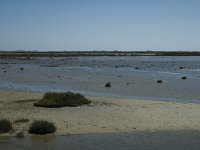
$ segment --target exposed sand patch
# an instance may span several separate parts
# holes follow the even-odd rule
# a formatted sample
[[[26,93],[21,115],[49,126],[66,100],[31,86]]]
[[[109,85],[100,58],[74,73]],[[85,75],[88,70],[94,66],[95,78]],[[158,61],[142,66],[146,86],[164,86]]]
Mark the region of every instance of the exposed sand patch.
[[[25,92],[24,91],[8,90],[2,90],[1,88],[0,93],[0,102],[8,102],[19,101],[28,100],[35,99],[39,99],[44,95],[41,93]]]
[[[33,107],[33,101],[27,101],[17,102],[20,100],[25,100],[38,99],[42,97],[42,94],[25,92],[21,92],[8,90],[0,90],[0,118],[9,118],[13,122],[18,119],[27,118],[31,121],[23,123],[13,123],[15,132],[13,134],[17,132],[22,130],[27,131],[30,124],[33,120],[40,119],[48,120],[54,122],[57,127],[57,131],[56,134],[60,135],[73,134],[96,133],[116,132],[135,131],[147,131],[170,130],[200,130],[200,104],[185,104],[168,102],[156,101],[138,100],[116,99],[97,97],[90,97],[88,98],[94,102],[91,105],[78,107],[48,108]]]

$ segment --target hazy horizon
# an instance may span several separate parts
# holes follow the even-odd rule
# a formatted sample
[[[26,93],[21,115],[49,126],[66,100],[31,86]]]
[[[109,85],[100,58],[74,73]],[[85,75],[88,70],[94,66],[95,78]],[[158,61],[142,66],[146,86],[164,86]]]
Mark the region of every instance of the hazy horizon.
[[[123,0],[125,1],[117,0],[61,0],[57,1],[53,0],[34,1],[26,0],[10,1],[12,0],[2,0],[0,4],[0,18],[1,22],[0,27],[0,51],[14,51],[18,50],[35,51],[95,51],[112,51],[116,50],[121,51],[194,51],[200,51],[200,1],[196,0],[150,0]]]

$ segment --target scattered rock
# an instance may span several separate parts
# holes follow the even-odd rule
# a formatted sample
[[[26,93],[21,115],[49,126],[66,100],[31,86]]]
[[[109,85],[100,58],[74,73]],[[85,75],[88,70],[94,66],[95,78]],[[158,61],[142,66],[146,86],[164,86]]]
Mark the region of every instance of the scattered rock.
[[[187,78],[188,77],[184,76],[183,75],[182,80],[186,80]]]
[[[105,85],[105,87],[111,87],[111,82],[107,82]]]
[[[179,67],[179,69],[185,69],[185,67]]]
[[[164,81],[160,80],[157,80],[157,83],[162,83]]]

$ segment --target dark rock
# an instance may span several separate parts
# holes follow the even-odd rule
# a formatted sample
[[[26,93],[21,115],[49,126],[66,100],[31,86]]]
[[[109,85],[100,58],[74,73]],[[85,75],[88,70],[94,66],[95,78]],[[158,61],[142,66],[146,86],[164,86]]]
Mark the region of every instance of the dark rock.
[[[164,81],[160,80],[157,80],[157,83],[162,83]]]
[[[186,80],[187,78],[188,77],[184,76],[183,75],[182,80]]]
[[[107,82],[105,85],[105,87],[111,87],[111,82]]]
[[[179,67],[179,69],[185,69],[185,67]]]

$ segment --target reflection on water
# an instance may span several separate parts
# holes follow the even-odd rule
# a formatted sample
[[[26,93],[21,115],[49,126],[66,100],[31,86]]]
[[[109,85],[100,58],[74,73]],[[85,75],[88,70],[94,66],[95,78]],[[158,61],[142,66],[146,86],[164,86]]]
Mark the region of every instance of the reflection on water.
[[[57,149],[58,146],[53,147],[56,142],[58,137],[52,136],[31,136],[33,137],[28,137],[23,139],[19,138],[7,137],[0,137],[0,150],[23,150],[27,149],[32,150],[52,150]],[[62,144],[61,142],[60,144]]]
[[[82,149],[87,150],[109,150],[113,149],[118,150],[124,149],[125,150],[171,150],[200,150],[200,131],[177,131],[175,132],[144,132],[124,133],[102,134],[77,135],[59,136],[37,136],[29,137],[22,139],[3,137],[0,138],[0,150],[58,150],[78,150]]]

